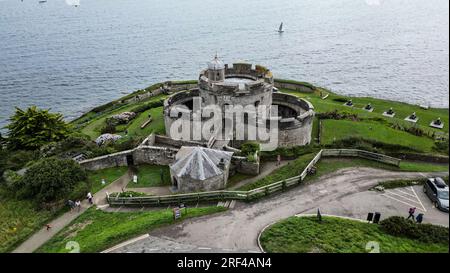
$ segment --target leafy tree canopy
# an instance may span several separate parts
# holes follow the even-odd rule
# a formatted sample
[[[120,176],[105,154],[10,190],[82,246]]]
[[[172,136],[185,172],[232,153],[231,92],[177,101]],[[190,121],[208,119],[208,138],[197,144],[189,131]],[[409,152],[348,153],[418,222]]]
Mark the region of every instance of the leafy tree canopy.
[[[26,149],[31,150],[40,148],[43,145],[50,142],[56,142],[66,138],[70,131],[70,127],[63,119],[63,115],[55,113],[50,113],[49,110],[38,109],[35,105],[25,110],[16,107],[15,114],[10,119],[10,124],[6,126],[8,132],[7,143],[9,148],[14,150],[21,149]]]
[[[46,158],[34,164],[26,171],[24,175],[16,185],[16,189],[19,197],[26,198],[31,198],[41,204],[56,202],[72,196],[74,191],[78,189],[79,184],[86,184],[87,176],[86,171],[80,167],[80,165],[74,161],[69,159],[63,160],[55,158]]]

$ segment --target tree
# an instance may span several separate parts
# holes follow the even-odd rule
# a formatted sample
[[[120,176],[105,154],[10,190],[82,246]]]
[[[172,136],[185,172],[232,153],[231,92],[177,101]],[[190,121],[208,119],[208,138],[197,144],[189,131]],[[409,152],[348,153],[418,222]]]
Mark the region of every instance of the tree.
[[[49,110],[44,110],[38,109],[35,105],[25,110],[16,107],[15,114],[10,119],[11,123],[5,127],[8,129],[7,140],[8,147],[13,150],[22,149],[34,150],[39,148],[46,143],[59,141],[67,137],[70,132],[70,127],[63,119],[63,115],[55,113],[50,113]]]
[[[24,175],[16,185],[16,190],[20,198],[31,198],[38,202],[41,205],[56,202],[73,196],[74,191],[79,191],[79,195],[86,193],[80,191],[80,183],[83,185],[83,189],[88,190],[87,176],[86,172],[79,164],[72,160],[68,159],[63,160],[54,158],[46,158],[34,164],[26,171]],[[76,198],[80,198],[82,196],[76,196]]]

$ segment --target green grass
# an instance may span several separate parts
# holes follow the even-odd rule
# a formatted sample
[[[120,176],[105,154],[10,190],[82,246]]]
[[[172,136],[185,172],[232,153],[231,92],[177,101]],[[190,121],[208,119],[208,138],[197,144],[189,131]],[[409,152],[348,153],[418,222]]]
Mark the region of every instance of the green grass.
[[[317,153],[309,153],[311,154],[306,154],[291,162],[286,165],[279,168],[271,173],[267,176],[259,180],[249,184],[244,185],[236,190],[245,191],[250,190],[264,186],[295,176],[299,175],[314,157]]]
[[[17,200],[1,196],[0,207],[0,253],[10,252],[18,246],[30,236],[42,228],[47,223],[57,215],[59,214],[44,210],[36,210],[34,205],[31,201],[25,200]]]
[[[389,144],[399,145],[423,152],[433,152],[434,142],[431,138],[415,136],[407,132],[398,130],[391,128],[385,124],[381,124],[376,122],[360,122],[345,120],[322,120],[322,127],[321,144],[328,145],[332,144],[334,141],[344,139],[350,137],[357,137],[369,140],[372,140]]]
[[[122,167],[116,167],[93,171],[88,171],[88,179],[91,184],[91,189],[92,193],[93,193],[97,192],[103,188],[116,180],[122,176],[127,172],[128,167],[124,166],[120,166]],[[102,185],[102,179],[105,179],[105,185]]]
[[[181,219],[175,221],[173,218],[173,213],[171,209],[165,209],[152,211],[136,212],[107,212],[91,208],[81,215],[36,251],[36,252],[55,253],[60,253],[69,252],[65,248],[67,242],[74,241],[78,243],[80,247],[80,252],[87,253],[99,252],[136,236],[147,233],[156,228],[178,222],[185,219],[220,212],[226,210],[222,207],[207,207],[203,208],[189,208],[186,214],[183,210]]]
[[[449,249],[447,242],[436,244],[424,243],[419,241],[406,238],[389,235],[382,231],[379,225],[351,220],[332,217],[323,217],[322,223],[319,223],[315,217],[291,217],[275,224],[264,231],[261,237],[261,242],[262,246],[267,252],[276,253],[300,253],[315,252],[338,253],[366,253],[366,243],[373,241],[379,243],[381,253],[418,253],[441,252],[448,253]]]
[[[240,173],[235,173],[234,175],[228,178],[227,184],[227,188],[229,188],[242,181],[249,178],[250,178],[254,176]]]
[[[154,101],[158,101],[167,97],[166,95],[158,95],[148,100],[144,100],[138,103],[130,103],[118,108],[111,111],[107,111],[104,113],[97,116],[93,114],[86,114],[87,117],[92,116],[92,120],[91,120],[85,125],[81,129],[81,133],[88,135],[94,141],[101,133],[101,129],[105,124],[107,118],[113,115],[128,111],[140,105]],[[147,112],[142,113],[134,120],[131,123],[128,127],[132,126],[129,130],[131,135],[139,135],[148,136],[152,130],[157,130],[162,131],[161,124],[164,125],[164,122],[162,118],[162,107],[158,107],[145,111]],[[137,133],[143,121],[147,118],[149,113],[151,113],[153,117],[152,123],[155,123],[155,125],[150,124],[141,132]]]
[[[291,94],[306,99],[312,103],[317,113],[321,113],[330,112],[335,110],[358,114],[357,115],[362,118],[380,118],[392,123],[400,124],[405,127],[411,127],[411,123],[404,121],[404,118],[415,112],[419,118],[417,125],[420,128],[426,131],[443,132],[448,134],[449,130],[449,113],[448,109],[440,108],[430,108],[426,110],[421,108],[418,106],[400,102],[378,99],[367,97],[346,97],[335,94],[323,88],[319,88],[313,93],[301,93],[293,90],[281,89],[280,92]],[[443,130],[431,128],[429,124],[439,117],[445,124]],[[352,99],[354,107],[348,107],[343,105],[343,102],[335,101],[332,99],[340,99]],[[382,113],[389,109],[391,106],[397,114],[392,118],[382,116]],[[369,112],[361,109],[369,103],[374,107],[374,112]],[[328,93],[329,97],[324,100],[320,98],[320,94],[321,90],[324,94]]]
[[[170,186],[171,184],[170,175],[170,171],[168,166],[149,165],[140,165],[135,168],[137,168],[138,184],[131,181],[128,185],[128,188],[153,187],[160,186]],[[161,181],[161,169],[163,172],[163,181]]]
[[[137,136],[141,136],[146,137],[152,133],[165,134],[165,127],[163,113],[163,107],[156,107],[158,108],[153,108],[146,111],[142,113],[130,123],[127,127],[128,132],[128,136],[132,137]],[[141,129],[141,126],[148,118],[149,113],[152,117],[152,120],[145,128]]]

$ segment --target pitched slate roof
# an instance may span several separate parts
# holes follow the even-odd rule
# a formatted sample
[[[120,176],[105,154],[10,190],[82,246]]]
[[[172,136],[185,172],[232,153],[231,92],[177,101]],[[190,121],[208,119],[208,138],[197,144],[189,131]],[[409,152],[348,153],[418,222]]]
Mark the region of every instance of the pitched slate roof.
[[[223,171],[218,165],[222,159],[226,162],[230,162],[233,153],[224,151],[200,147],[187,147],[183,146],[178,152],[176,156],[176,162],[169,167],[177,177],[188,176],[196,180],[205,180],[211,177],[221,175]]]

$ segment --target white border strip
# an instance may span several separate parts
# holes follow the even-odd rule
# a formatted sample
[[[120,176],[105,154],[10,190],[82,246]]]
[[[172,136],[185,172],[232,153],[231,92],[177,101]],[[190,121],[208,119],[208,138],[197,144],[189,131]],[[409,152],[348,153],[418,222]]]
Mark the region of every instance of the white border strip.
[[[147,238],[149,237],[149,234],[145,234],[143,235],[138,237],[124,242],[115,246],[105,250],[99,253],[109,253],[117,249],[121,248],[125,246],[136,242]]]

